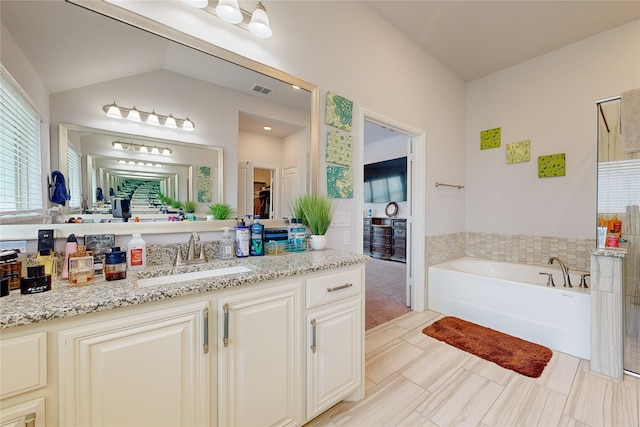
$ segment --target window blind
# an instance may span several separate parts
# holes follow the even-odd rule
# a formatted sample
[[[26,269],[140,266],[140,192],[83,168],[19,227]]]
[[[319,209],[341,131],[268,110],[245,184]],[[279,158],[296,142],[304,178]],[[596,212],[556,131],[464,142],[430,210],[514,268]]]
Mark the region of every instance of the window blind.
[[[40,134],[40,127],[39,116],[23,97],[21,92],[7,76],[3,67],[0,74],[0,165],[0,215],[19,215],[41,213],[43,207]]]
[[[68,145],[67,154],[68,170],[67,184],[71,198],[69,201],[69,205],[70,209],[79,209],[81,206],[81,188],[80,181],[81,177],[80,160],[80,156],[70,143]]]
[[[634,159],[630,160],[624,160],[598,163],[598,212],[603,213],[622,213],[626,211],[626,205],[640,205],[640,159]]]

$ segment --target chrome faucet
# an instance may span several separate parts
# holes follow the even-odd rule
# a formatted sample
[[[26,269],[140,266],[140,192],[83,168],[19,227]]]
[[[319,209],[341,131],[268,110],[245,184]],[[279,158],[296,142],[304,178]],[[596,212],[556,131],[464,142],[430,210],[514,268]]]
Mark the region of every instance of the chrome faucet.
[[[178,248],[174,265],[175,266],[203,263],[207,262],[207,258],[205,252],[204,244],[201,244],[199,257],[197,259],[195,255],[195,250],[196,242],[200,241],[200,235],[196,232],[192,232],[188,244],[188,249],[187,260],[184,260],[183,256],[182,251]]]
[[[550,257],[548,261],[548,264],[553,264],[554,261],[558,261],[557,262],[560,266],[563,275],[564,283],[563,287],[572,287],[569,274],[569,269],[564,262],[560,259],[556,257]]]

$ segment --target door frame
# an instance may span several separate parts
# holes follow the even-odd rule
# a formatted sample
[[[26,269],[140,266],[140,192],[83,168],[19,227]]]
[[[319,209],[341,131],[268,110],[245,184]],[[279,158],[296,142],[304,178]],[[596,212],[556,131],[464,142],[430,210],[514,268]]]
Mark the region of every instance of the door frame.
[[[412,164],[408,178],[410,182],[410,193],[408,203],[409,212],[407,214],[407,233],[410,238],[410,243],[407,249],[407,284],[410,288],[410,294],[411,310],[420,312],[426,310],[425,273],[426,258],[425,235],[425,215],[426,211],[425,194],[420,183],[425,183],[426,178],[426,132],[372,109],[360,105],[358,109],[359,137],[356,143],[359,167],[364,168],[364,125],[365,121],[376,123],[406,134],[410,140],[409,145],[408,159]],[[364,213],[363,186],[362,180],[354,180],[354,186],[355,194],[361,194],[357,201],[357,212]],[[360,254],[363,249],[363,227],[359,226],[357,230]],[[363,177],[363,170],[355,176]]]

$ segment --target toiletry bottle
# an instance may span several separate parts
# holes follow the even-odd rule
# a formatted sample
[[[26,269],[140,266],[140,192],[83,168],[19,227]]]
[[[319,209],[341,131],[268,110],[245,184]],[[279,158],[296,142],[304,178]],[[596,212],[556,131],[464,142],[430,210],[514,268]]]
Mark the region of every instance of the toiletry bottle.
[[[132,239],[128,243],[126,256],[127,260],[127,265],[129,270],[140,270],[146,268],[146,242],[142,239],[141,234],[137,233],[132,235]]]
[[[18,253],[14,250],[10,250],[6,251],[0,252],[0,277],[8,279],[9,290],[17,289],[20,288],[21,274],[21,263],[18,259]]]
[[[45,265],[36,265],[34,266],[28,266],[28,270],[27,277],[21,278],[20,289],[22,294],[34,294],[44,292],[51,290],[51,275],[45,273]]]
[[[76,252],[78,249],[78,245],[77,240],[75,234],[70,234],[65,245],[64,255],[64,259],[62,267],[61,278],[64,279],[69,279],[69,258],[70,254]]]
[[[297,219],[295,218],[290,218],[288,227],[287,228],[287,250],[290,251],[294,251],[295,249],[295,235],[297,223]]]
[[[121,251],[119,247],[112,247],[110,252],[105,253],[104,275],[107,281],[126,279],[127,260],[125,251]]]
[[[45,269],[45,274],[51,275],[51,280],[55,281],[57,277],[57,261],[55,255],[51,249],[44,249],[38,253],[36,259],[40,265],[43,265]],[[68,264],[68,258],[67,261]],[[27,275],[24,276],[27,277]]]
[[[252,256],[264,256],[264,225],[259,223],[259,216],[255,214],[254,218],[254,222],[250,228],[251,241],[250,254]]]
[[[76,252],[69,254],[68,264],[68,277],[71,285],[85,285],[93,283],[94,277],[94,260],[92,252],[86,250],[85,246],[79,245]]]
[[[220,259],[225,260],[233,259],[234,255],[234,242],[232,237],[229,231],[229,227],[223,227],[223,234],[221,239],[219,243],[219,249]]]
[[[303,224],[302,219],[299,218],[297,221],[295,235],[295,243],[296,251],[301,252],[306,250],[306,228]]]
[[[249,228],[245,225],[244,219],[241,219],[239,224],[236,227],[236,257],[248,257],[249,255],[250,247],[249,249],[250,235]]]

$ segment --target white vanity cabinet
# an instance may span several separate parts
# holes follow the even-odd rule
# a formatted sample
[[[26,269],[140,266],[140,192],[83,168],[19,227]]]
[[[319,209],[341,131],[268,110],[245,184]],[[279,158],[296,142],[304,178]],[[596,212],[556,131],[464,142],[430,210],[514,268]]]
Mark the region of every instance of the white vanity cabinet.
[[[356,400],[363,398],[363,348],[364,340],[362,324],[363,320],[363,269],[353,268],[337,273],[327,274],[307,279],[306,284],[307,307],[306,316],[306,367],[307,371],[306,410],[307,419],[312,419],[345,398]]]
[[[203,301],[76,327],[61,330],[58,335],[59,359],[59,426],[208,426],[208,354],[206,354],[208,302]]]
[[[217,303],[218,369],[218,421],[220,426],[290,426],[301,425],[303,420],[302,407],[304,402],[301,347],[302,337],[300,321],[301,307],[302,279],[282,284],[261,286],[245,292],[237,292],[229,296],[219,298]]]

